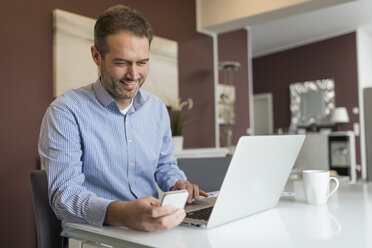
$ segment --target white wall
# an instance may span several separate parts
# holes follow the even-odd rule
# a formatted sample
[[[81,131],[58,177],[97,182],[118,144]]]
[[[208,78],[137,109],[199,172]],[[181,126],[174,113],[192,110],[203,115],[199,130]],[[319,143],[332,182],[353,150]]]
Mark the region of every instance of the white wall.
[[[200,27],[211,26],[243,18],[248,16],[252,16],[268,12],[287,7],[301,3],[310,1],[312,0],[284,0],[280,1],[264,0],[259,1],[255,0],[197,0],[198,6],[202,11],[204,13],[200,16],[199,21]]]
[[[359,84],[360,88],[363,88],[372,86],[372,33],[370,33],[362,28],[357,29],[357,52],[358,72]]]
[[[200,0],[196,0],[197,30],[203,33],[220,33],[235,30],[256,24],[279,19],[285,17],[315,10],[355,0],[271,0]]]
[[[357,35],[357,53],[358,73],[359,95],[359,104],[360,126],[360,132],[361,152],[362,174],[362,178],[366,180],[366,154],[365,137],[364,114],[364,108],[363,101],[364,103],[363,94],[363,88],[372,86],[372,34],[362,28],[358,28],[356,33]]]

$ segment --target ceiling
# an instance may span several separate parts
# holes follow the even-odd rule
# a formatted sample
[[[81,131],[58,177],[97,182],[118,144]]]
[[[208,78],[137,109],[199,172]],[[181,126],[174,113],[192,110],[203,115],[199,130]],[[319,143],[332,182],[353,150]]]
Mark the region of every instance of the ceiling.
[[[324,39],[354,31],[358,28],[362,28],[372,35],[372,0],[358,0],[329,7],[322,9],[278,19],[250,26],[252,41],[252,49],[253,57],[257,57],[287,49]]]

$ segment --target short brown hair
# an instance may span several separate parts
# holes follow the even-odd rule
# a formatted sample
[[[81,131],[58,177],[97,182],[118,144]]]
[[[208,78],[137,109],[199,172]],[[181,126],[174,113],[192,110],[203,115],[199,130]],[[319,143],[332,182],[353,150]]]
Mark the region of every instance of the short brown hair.
[[[106,38],[110,35],[116,34],[122,31],[126,31],[131,33],[139,37],[146,37],[149,41],[150,45],[153,37],[153,33],[152,28],[150,24],[143,16],[140,12],[134,9],[121,5],[116,5],[109,8],[102,13],[95,24],[94,31],[94,44],[98,51],[103,58],[108,51],[108,47],[106,43]]]

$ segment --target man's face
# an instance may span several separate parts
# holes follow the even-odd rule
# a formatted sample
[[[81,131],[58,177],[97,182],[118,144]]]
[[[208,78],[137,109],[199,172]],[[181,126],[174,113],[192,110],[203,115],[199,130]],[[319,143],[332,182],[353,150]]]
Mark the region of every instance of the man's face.
[[[145,80],[148,72],[149,52],[149,40],[145,37],[138,37],[128,32],[121,32],[117,34],[108,36],[106,40],[108,51],[102,58],[94,46],[92,48],[92,55],[95,62],[100,68],[102,85],[116,101],[121,109],[123,109],[130,104],[131,100],[135,96]]]

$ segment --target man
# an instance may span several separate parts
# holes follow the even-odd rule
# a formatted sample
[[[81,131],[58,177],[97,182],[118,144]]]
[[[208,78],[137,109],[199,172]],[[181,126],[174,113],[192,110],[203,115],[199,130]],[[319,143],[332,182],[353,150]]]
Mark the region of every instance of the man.
[[[82,88],[70,91],[55,100],[49,107],[43,119],[39,141],[39,154],[48,174],[50,204],[63,225],[62,235],[66,237],[65,221],[81,222],[99,226],[104,224],[122,226],[138,230],[152,231],[171,228],[180,224],[185,216],[184,210],[168,206],[160,206],[156,184],[164,191],[183,189],[187,189],[189,193],[188,203],[199,199],[199,195],[208,195],[186,180],[184,173],[179,169],[172,155],[174,148],[172,144],[169,117],[165,105],[157,98],[139,89],[145,81],[148,70],[150,46],[153,34],[150,25],[139,12],[120,5],[108,9],[98,19],[95,26],[95,44],[91,48],[92,58],[99,68],[101,77],[94,83]]]

